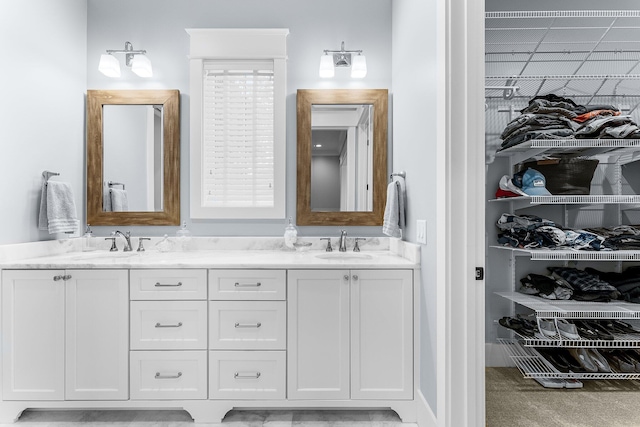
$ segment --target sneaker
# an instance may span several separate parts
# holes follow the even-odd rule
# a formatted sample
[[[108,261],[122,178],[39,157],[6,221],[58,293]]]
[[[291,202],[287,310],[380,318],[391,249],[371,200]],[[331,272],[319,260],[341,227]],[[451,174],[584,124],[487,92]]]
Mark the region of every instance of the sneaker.
[[[558,389],[561,388],[565,388],[567,383],[564,379],[552,378],[537,378],[537,377],[534,379],[544,387],[547,388],[554,388]]]
[[[556,323],[558,331],[561,337],[574,340],[580,340],[581,338],[578,332],[577,328],[575,324],[571,323],[564,319],[557,319]]]
[[[588,348],[590,349],[586,349],[588,355],[594,363],[598,369],[598,372],[611,372],[611,369],[607,361],[598,350],[593,348]]]
[[[550,319],[543,319],[537,318],[538,327],[539,331],[544,335],[550,338],[555,338],[558,334],[554,321]]]
[[[583,387],[583,383],[580,381],[576,379],[563,379],[565,382],[565,388],[570,389],[576,389],[581,388]]]
[[[570,348],[569,352],[579,363],[584,370],[591,373],[598,372],[598,368],[587,352],[586,348]]]

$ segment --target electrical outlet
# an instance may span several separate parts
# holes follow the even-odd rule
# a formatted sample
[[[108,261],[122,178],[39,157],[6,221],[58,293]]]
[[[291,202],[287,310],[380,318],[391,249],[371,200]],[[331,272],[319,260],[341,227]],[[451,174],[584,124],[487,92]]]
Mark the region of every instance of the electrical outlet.
[[[427,233],[426,220],[417,220],[416,225],[416,237],[417,243],[426,244],[427,242]]]

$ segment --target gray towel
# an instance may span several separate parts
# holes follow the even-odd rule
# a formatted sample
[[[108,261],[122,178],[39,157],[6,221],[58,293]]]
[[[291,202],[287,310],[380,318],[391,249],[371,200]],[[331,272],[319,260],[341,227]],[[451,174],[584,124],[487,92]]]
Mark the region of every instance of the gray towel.
[[[43,191],[41,197],[41,202],[39,218],[39,228],[48,230],[50,234],[61,233],[73,233],[78,231],[79,221],[77,217],[75,204],[72,190],[69,183],[53,181],[43,182]],[[47,228],[43,228],[46,219]]]
[[[387,194],[387,200],[384,215],[382,232],[386,235],[393,237],[402,237],[401,229],[405,224],[405,213],[404,192],[401,183],[397,181],[393,181],[388,185]]]
[[[122,211],[128,211],[128,199],[126,190],[112,188],[110,189],[111,201],[111,210],[115,212]]]

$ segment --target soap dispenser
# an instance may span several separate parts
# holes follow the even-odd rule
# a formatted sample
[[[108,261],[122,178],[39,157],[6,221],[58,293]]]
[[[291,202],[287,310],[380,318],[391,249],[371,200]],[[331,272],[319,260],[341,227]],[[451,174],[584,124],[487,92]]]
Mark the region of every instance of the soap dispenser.
[[[82,250],[85,251],[92,251],[96,249],[97,248],[94,248],[92,244],[92,240],[93,234],[89,224],[86,225],[85,233],[83,236],[83,246]]]
[[[177,241],[179,249],[183,251],[187,251],[191,240],[191,232],[187,228],[186,221],[183,221],[182,226],[176,233]]]
[[[286,228],[285,227],[284,239],[285,245],[289,248],[294,249],[294,244],[297,240],[297,231],[296,227],[292,224],[292,220],[290,216],[289,218],[289,222]]]

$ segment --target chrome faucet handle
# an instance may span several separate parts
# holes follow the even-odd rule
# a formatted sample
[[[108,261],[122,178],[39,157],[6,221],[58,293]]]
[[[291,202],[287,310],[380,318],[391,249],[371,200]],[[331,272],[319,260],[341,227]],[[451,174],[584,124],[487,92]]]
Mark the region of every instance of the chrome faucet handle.
[[[357,237],[353,240],[355,240],[355,243],[353,251],[356,252],[360,252],[360,248],[358,242],[360,241],[364,241],[367,239],[365,238]]]
[[[137,249],[138,253],[139,252],[145,251],[145,248],[143,246],[143,241],[146,240],[150,240],[150,238],[139,237],[139,245]]]
[[[110,250],[111,251],[118,251],[118,249],[116,245],[116,238],[114,237],[106,237],[105,240],[112,240],[112,244]]]
[[[329,238],[320,238],[320,240],[327,240],[328,244],[327,242],[326,252],[332,252],[333,250],[332,246],[331,245],[331,239]]]
[[[339,241],[339,251],[342,252],[346,252],[347,248],[346,249],[347,231],[343,229],[342,231],[341,229],[341,233]]]

